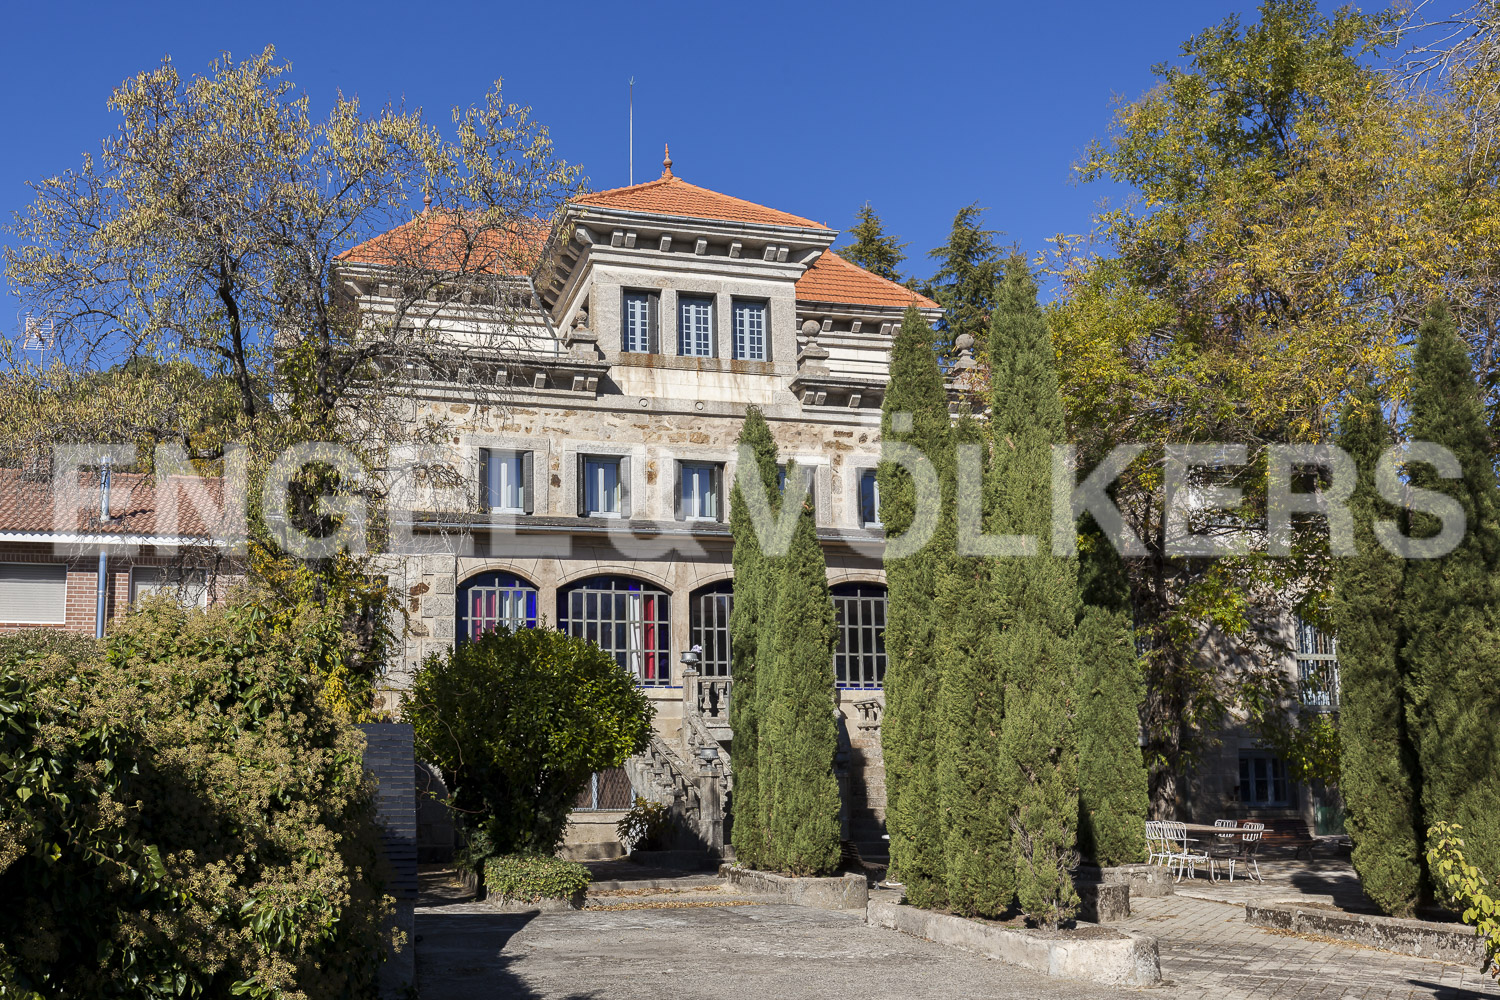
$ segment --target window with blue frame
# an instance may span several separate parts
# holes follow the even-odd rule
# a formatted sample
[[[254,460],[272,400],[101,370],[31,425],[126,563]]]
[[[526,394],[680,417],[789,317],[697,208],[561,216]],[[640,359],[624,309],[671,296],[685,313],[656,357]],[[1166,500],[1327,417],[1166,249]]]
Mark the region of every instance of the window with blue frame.
[[[838,642],[833,657],[836,682],[840,688],[882,689],[887,663],[884,632],[886,623],[887,589],[883,585],[871,583],[852,583],[830,587],[838,628]]]
[[[582,580],[558,591],[557,626],[566,633],[592,641],[634,675],[645,686],[663,686],[671,684],[670,595],[648,583],[622,576],[599,576]]]
[[[530,582],[513,574],[492,572],[478,575],[464,582],[460,587],[458,605],[462,619],[459,634],[460,641],[469,641],[502,626],[513,629],[538,627],[538,590]]]
[[[687,357],[711,357],[713,353],[713,299],[709,297],[683,295],[678,297],[679,307],[679,355]]]
[[[878,527],[882,524],[879,514],[879,486],[875,470],[862,470],[859,477],[859,498],[860,524],[865,527]]]
[[[621,351],[631,353],[656,353],[658,297],[655,293],[640,291],[625,291],[623,295],[622,312]]]
[[[734,359],[764,361],[768,360],[767,341],[767,307],[765,302],[735,300],[732,304]]]

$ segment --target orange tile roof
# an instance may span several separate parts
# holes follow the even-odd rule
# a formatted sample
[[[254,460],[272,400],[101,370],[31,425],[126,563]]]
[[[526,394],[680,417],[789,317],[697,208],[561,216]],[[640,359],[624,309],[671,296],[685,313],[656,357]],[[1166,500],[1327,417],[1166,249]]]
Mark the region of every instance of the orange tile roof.
[[[909,305],[924,309],[940,308],[938,303],[903,286],[874,274],[830,251],[825,251],[817,257],[796,283],[797,300],[870,305],[903,308]]]
[[[669,168],[660,179],[636,185],[587,194],[576,199],[575,204],[623,210],[711,220],[820,229],[829,228],[817,222],[693,185],[672,175]]]
[[[223,502],[224,482],[221,478],[165,477],[155,481],[139,473],[114,473],[111,478],[110,522],[101,523],[98,516],[99,490],[97,473],[87,472],[81,474],[78,487],[56,497],[51,477],[36,478],[16,469],[0,469],[0,533],[71,533],[80,531],[110,535],[154,535],[168,530],[169,511],[158,511],[159,489],[177,502],[177,522],[172,537],[203,538],[225,534],[231,525],[206,523],[197,506],[206,505],[204,510],[217,510]],[[55,503],[61,501],[63,522],[58,524]]]
[[[473,274],[519,275],[529,273],[539,260],[550,231],[543,222],[532,220],[518,222],[503,220],[497,224],[486,224],[475,217],[447,211],[428,211],[393,229],[365,241],[338,256],[341,261],[407,270]]]

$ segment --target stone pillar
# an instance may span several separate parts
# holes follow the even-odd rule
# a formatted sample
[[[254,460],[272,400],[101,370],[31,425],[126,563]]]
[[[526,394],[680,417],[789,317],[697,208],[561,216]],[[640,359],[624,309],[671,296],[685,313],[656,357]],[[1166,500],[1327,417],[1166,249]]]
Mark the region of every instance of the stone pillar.
[[[390,880],[386,891],[396,899],[394,919],[395,927],[405,933],[406,942],[400,951],[390,954],[380,970],[379,989],[383,1000],[406,997],[415,986],[415,960],[414,909],[418,891],[417,864],[417,814],[413,728],[408,724],[370,723],[359,725],[367,740],[363,759],[365,767],[377,780],[376,803],[377,819],[382,828],[382,846],[388,866]]]

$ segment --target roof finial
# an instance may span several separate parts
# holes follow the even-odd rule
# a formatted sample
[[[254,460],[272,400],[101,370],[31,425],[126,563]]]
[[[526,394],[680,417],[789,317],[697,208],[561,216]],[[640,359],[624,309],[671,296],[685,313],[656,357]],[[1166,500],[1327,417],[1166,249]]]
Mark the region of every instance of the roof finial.
[[[663,179],[671,178],[674,176],[672,172],[672,160],[670,156],[669,144],[664,144],[664,148],[665,154],[663,162],[664,171],[663,175]]]
[[[424,206],[423,213],[425,215],[431,207],[432,201],[431,183],[429,179],[424,186],[424,195],[423,202]]]

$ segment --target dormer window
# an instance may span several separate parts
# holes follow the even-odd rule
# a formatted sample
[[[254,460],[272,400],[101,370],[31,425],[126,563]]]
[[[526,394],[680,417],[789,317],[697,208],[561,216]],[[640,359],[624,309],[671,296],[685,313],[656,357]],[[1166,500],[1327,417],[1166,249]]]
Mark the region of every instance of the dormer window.
[[[631,353],[658,353],[657,340],[658,296],[651,292],[626,290],[623,295],[621,351]]]
[[[762,301],[734,300],[733,307],[734,357],[739,360],[767,361],[767,304]]]
[[[711,357],[713,353],[713,301],[711,297],[679,295],[679,355],[686,357]]]

